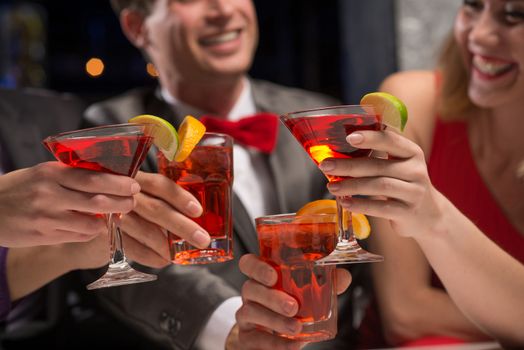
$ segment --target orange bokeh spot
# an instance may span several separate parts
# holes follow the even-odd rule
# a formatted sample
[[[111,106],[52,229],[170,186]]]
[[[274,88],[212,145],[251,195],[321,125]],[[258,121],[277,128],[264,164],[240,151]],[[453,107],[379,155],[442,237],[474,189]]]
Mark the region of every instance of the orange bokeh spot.
[[[92,77],[97,77],[102,75],[105,68],[104,62],[101,59],[97,58],[90,58],[85,65],[86,73]]]
[[[147,63],[146,68],[146,70],[149,75],[153,77],[159,77],[158,72],[155,67],[152,63]]]

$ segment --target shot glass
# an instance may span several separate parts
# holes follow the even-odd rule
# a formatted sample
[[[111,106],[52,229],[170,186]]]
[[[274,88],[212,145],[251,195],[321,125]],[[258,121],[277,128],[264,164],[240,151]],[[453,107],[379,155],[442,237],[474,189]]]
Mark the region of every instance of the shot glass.
[[[283,337],[308,342],[316,342],[335,338],[337,331],[337,314],[336,275],[334,265],[317,265],[315,261],[329,254],[335,248],[337,237],[336,214],[297,215],[293,214],[284,214],[260,217],[256,219],[256,223],[261,259],[267,262],[275,268],[278,273],[278,281],[275,287],[291,295],[299,302],[299,313],[295,316],[303,325],[302,333],[296,335],[284,334],[277,334]]]
[[[211,242],[208,248],[198,249],[179,237],[174,232],[168,232],[168,241],[172,263],[186,265],[195,264],[204,264],[224,262],[233,259],[232,234],[232,195],[233,173],[233,140],[229,135],[214,133],[206,133],[186,160],[182,162],[169,161],[158,151],[158,165],[159,173],[163,174],[194,195],[200,202],[203,208],[203,215],[193,219],[211,235]]]

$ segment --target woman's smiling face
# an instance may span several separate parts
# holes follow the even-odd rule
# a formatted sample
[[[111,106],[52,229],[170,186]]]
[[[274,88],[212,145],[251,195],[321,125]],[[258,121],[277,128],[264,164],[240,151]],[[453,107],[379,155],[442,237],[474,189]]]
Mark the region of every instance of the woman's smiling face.
[[[492,108],[524,99],[524,75],[522,71],[524,67],[524,0],[464,0],[455,22],[455,37],[460,48],[470,77],[468,94],[473,103],[481,107]]]

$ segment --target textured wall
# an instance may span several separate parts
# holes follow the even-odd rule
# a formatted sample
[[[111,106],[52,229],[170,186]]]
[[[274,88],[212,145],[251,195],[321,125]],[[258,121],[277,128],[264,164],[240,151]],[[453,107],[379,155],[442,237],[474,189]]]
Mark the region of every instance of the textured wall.
[[[397,0],[396,7],[398,21],[397,21],[399,69],[403,70],[410,69],[431,69],[435,63],[440,44],[447,33],[451,30],[456,12],[462,1],[460,0]]]

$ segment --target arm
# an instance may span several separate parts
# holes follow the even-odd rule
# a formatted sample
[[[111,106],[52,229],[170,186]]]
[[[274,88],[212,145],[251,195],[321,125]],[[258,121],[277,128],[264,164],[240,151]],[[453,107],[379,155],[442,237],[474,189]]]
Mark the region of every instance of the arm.
[[[431,285],[432,270],[419,246],[411,239],[401,237],[394,233],[389,222],[375,223],[375,230],[381,233],[379,238],[375,236],[372,244],[376,244],[378,252],[391,257],[379,266],[372,266],[374,283],[376,287],[378,302],[387,338],[395,343],[412,340],[425,336],[432,335],[452,336],[468,340],[481,340],[487,337],[463,315],[445,291]],[[435,105],[436,94],[434,72],[408,72],[394,75],[382,84],[381,90],[391,93],[405,102],[412,117],[406,130],[406,136],[420,145],[423,155],[419,168],[426,177],[425,158],[429,157],[436,114]]]
[[[485,337],[460,311],[445,290],[431,286],[431,269],[423,252],[413,239],[401,237],[393,231],[389,222],[377,219],[372,219],[373,235],[370,250],[385,256],[385,262],[371,266],[375,293],[386,339],[392,344],[397,344],[431,335],[452,336],[470,340],[479,340]]]
[[[64,166],[56,162],[49,162],[0,176],[0,239],[3,246],[11,246],[4,266],[7,285],[5,293],[12,300],[17,300],[31,293],[56,278],[72,270],[97,268],[105,265],[109,258],[109,250],[106,220],[95,213],[112,212],[129,212],[134,206],[136,201],[133,197],[140,189],[136,181],[127,177],[93,172]],[[143,264],[157,267],[166,266],[168,259],[160,247],[165,248],[165,235],[142,234],[140,241],[128,236],[124,237],[126,248],[130,257]]]
[[[376,234],[372,235],[373,251],[385,256],[385,262],[372,265],[373,276],[378,303],[386,338],[392,343],[396,344],[430,335],[452,336],[472,340],[487,337],[462,314],[448,295],[442,290],[431,286],[431,269],[419,246],[412,239],[404,238],[392,231],[399,231],[397,226],[393,228],[387,217],[386,220],[373,220],[373,229]],[[408,189],[404,188],[404,184],[381,178],[375,180],[376,189],[380,191],[372,195],[382,195],[386,186],[401,187],[389,190],[402,191],[413,190],[412,196],[426,196],[426,200],[431,203],[431,207],[425,203],[416,203],[426,207],[405,208],[412,211],[404,216],[406,222],[408,217],[419,223],[413,230],[426,229],[434,219],[430,210],[435,210],[441,197],[432,186],[427,175],[425,156],[429,154],[432,140],[435,111],[435,100],[436,92],[433,72],[406,72],[393,75],[382,84],[381,89],[398,97],[405,102],[411,117],[405,131],[407,137],[417,143],[420,147],[410,144],[413,149],[409,160],[398,164],[405,167],[398,170],[406,173],[401,175],[411,182],[415,179],[421,183]],[[429,211],[427,221],[421,221],[425,217],[421,215],[417,217],[413,212],[423,210]],[[363,213],[384,217],[379,213],[369,213]],[[368,176],[360,173],[354,176]],[[389,151],[391,146],[383,146]],[[401,177],[393,174],[391,178]],[[362,210],[358,206],[355,211]],[[359,185],[353,182],[353,187]],[[403,199],[394,203],[401,203]]]
[[[343,204],[351,210],[382,218],[377,225],[380,236],[375,238],[383,246],[388,263],[384,263],[382,274],[377,274],[380,305],[384,306],[385,326],[398,320],[404,324],[406,331],[395,333],[407,338],[445,330],[441,334],[456,335],[460,334],[468,339],[482,336],[480,329],[475,333],[474,323],[497,340],[510,344],[520,344],[524,342],[521,326],[524,321],[524,283],[521,277],[524,267],[497,248],[450,202],[432,186],[427,171],[423,149],[412,141],[391,131],[380,132],[359,132],[348,136],[348,140],[353,146],[387,152],[391,159],[359,159],[334,161],[334,167],[328,174],[350,176],[355,178],[343,182],[340,189],[331,188],[331,193],[338,195],[364,195],[368,198],[353,198]],[[409,80],[397,79],[383,86],[406,102],[412,113],[418,116],[424,109],[417,108],[416,99],[407,92],[415,90]],[[450,297],[438,293],[429,286],[427,268],[422,253],[426,254],[429,260],[450,292]],[[413,139],[421,138],[421,144],[427,146],[430,142],[425,142],[423,124],[415,120],[408,135]],[[415,238],[422,251],[414,243],[400,236]],[[461,316],[459,309],[468,317]]]
[[[39,289],[53,280],[71,271],[100,268],[106,265],[109,257],[108,236],[104,233],[87,242],[77,242],[54,245],[47,245],[31,247],[10,248],[7,255],[5,270],[9,302],[18,300]],[[161,257],[161,253],[149,247],[159,245],[159,239],[153,237],[140,243],[124,235],[126,251],[129,257],[142,264],[153,267],[162,267],[166,266],[166,260]]]
[[[415,238],[444,284],[449,294],[463,313],[474,323],[504,345],[515,346],[524,345],[524,334],[521,329],[524,322],[524,265],[513,258],[485,236],[473,223],[468,220],[457,210],[450,210],[448,228],[441,235],[421,236]]]

